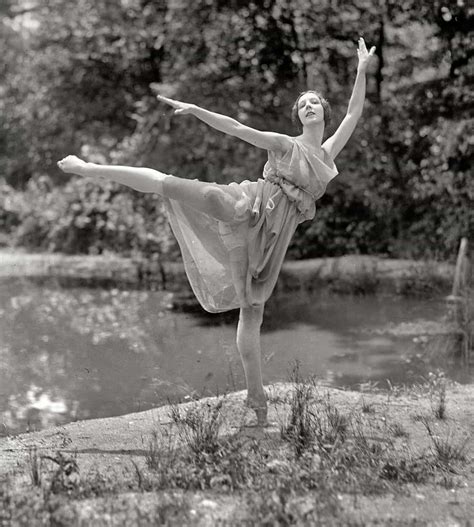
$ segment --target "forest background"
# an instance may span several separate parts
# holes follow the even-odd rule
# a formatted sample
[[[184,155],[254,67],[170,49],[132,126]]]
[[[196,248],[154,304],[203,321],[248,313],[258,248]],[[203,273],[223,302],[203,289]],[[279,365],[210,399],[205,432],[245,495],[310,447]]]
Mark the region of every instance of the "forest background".
[[[292,259],[358,253],[399,257],[449,259],[454,257],[461,236],[474,237],[474,180],[470,171],[473,146],[473,11],[464,0],[226,0],[0,0],[0,245],[38,251],[91,254],[112,252],[127,256],[178,258],[178,253],[157,195],[141,194],[112,183],[63,175],[55,162],[68,154],[78,154],[90,161],[153,167],[180,176],[224,183],[259,178],[267,153],[213,130],[191,116],[172,117],[172,111],[156,100],[154,91],[231,116],[252,127],[298,135],[290,120],[291,105],[301,90],[319,88],[332,104],[334,118],[325,135],[331,134],[344,116],[356,73],[358,36],[377,47],[376,58],[368,73],[367,99],[357,130],[337,160],[340,173],[318,204],[315,220],[301,224],[288,253]]]

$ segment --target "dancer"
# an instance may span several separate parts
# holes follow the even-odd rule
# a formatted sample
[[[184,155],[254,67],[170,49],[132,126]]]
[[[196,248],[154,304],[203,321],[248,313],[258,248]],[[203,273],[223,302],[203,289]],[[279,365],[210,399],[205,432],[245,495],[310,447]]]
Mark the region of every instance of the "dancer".
[[[334,134],[322,144],[324,129],[330,118],[330,104],[317,92],[312,90],[301,93],[292,108],[292,117],[303,132],[297,137],[252,129],[229,117],[189,104],[158,95],[158,100],[173,107],[176,115],[192,115],[214,128],[268,151],[268,159],[261,179],[226,185],[179,178],[153,169],[102,165],[86,162],[75,156],[69,156],[58,162],[59,168],[66,172],[84,176],[103,177],[142,192],[158,193],[164,199],[172,229],[179,243],[187,275],[194,292],[204,309],[215,313],[240,308],[236,341],[243,365],[247,386],[247,405],[255,411],[258,425],[265,426],[267,418],[267,402],[262,380],[260,338],[264,304],[274,288],[288,246],[298,224],[315,216],[315,200],[324,194],[327,184],[339,173],[333,161],[350,137],[362,112],[366,88],[365,72],[376,48],[367,51],[364,40],[360,37],[358,47],[358,65],[356,78],[346,115]]]

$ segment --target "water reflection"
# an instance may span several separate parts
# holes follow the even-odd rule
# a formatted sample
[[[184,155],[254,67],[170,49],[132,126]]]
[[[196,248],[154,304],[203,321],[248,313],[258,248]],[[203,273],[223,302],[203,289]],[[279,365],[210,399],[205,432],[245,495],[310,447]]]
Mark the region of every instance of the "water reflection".
[[[244,378],[234,343],[237,312],[219,315],[172,313],[166,309],[167,295],[159,292],[113,288],[97,289],[82,287],[62,288],[52,283],[37,285],[28,280],[0,281],[0,409],[2,416],[0,434],[37,429],[78,419],[118,415],[146,409],[173,400],[244,388]],[[380,333],[380,327],[423,318],[434,320],[441,316],[445,306],[440,302],[386,298],[359,298],[301,294],[273,297],[265,313],[262,340],[265,382],[287,380],[291,362],[299,360],[304,374],[315,375],[331,384],[350,386],[366,381],[385,383],[387,378],[393,383],[417,380],[426,370],[424,364],[413,361],[414,337],[392,337]]]

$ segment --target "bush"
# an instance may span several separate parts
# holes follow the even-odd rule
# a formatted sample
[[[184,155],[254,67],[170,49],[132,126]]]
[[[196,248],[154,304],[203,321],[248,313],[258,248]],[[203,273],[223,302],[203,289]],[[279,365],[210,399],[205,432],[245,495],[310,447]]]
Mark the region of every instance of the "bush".
[[[78,178],[71,179],[63,187],[53,187],[50,179],[44,175],[29,182],[25,191],[16,191],[4,183],[2,187],[0,222],[0,229],[12,237],[12,245],[37,251],[60,252],[68,254],[101,254],[109,251],[128,256],[140,254],[145,256],[155,253],[164,254],[171,250],[173,243],[162,202],[155,194],[140,194],[121,188],[116,183]]]

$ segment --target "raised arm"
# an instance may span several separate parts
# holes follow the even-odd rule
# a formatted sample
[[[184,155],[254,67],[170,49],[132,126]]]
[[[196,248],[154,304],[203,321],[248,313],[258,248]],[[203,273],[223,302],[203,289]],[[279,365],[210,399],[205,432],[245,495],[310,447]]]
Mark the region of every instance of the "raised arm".
[[[175,114],[191,114],[198,118],[210,126],[222,132],[245,141],[259,148],[276,151],[285,151],[290,148],[291,142],[288,136],[273,132],[261,131],[247,126],[234,119],[224,115],[204,109],[196,105],[182,102],[158,95],[157,99],[175,108]]]
[[[334,134],[324,142],[323,147],[333,160],[344,147],[351,136],[362,113],[365,98],[366,86],[366,73],[367,67],[375,51],[375,47],[372,47],[368,53],[363,37],[359,39],[358,56],[359,61],[358,64],[357,73],[355,82],[349,103],[346,115]]]

